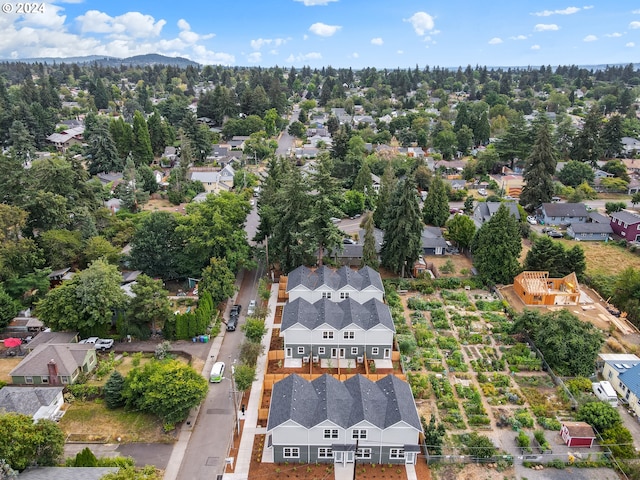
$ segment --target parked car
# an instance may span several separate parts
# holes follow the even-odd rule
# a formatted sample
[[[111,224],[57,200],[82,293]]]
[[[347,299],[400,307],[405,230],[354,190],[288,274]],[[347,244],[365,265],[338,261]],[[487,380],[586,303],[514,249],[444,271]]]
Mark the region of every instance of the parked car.
[[[356,244],[356,241],[350,238],[343,238],[343,244],[347,244],[352,245]]]
[[[547,233],[547,235],[553,238],[563,238],[563,234],[559,231],[554,229],[548,229],[546,233]]]
[[[239,317],[236,315],[231,315],[228,321],[227,320],[226,330],[229,331],[235,331],[237,327]]]
[[[486,190],[487,189],[482,188],[478,190],[478,194],[481,196],[487,196],[488,194]]]
[[[99,339],[98,337],[88,337],[90,338],[83,339],[78,342],[80,344],[90,344],[95,345]]]
[[[537,224],[537,221],[535,217],[533,216],[527,216],[526,220],[527,220],[528,223],[533,225]]]
[[[96,350],[103,351],[109,350],[114,344],[114,340],[112,339],[99,339],[95,342],[95,346]]]
[[[234,304],[231,308],[230,312],[230,316],[239,316],[242,308],[243,307],[239,304]]]
[[[247,311],[247,315],[252,315],[255,311],[256,304],[256,300],[251,300],[248,306]]]

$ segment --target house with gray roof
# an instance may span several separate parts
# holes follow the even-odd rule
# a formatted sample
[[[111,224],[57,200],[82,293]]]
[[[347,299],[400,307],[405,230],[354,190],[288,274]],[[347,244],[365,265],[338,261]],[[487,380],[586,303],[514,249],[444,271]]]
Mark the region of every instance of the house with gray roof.
[[[395,329],[389,307],[378,299],[371,299],[361,304],[352,298],[337,302],[324,298],[312,303],[302,298],[298,298],[287,303],[283,306],[280,336],[284,338],[285,358],[299,358],[317,361],[321,359],[353,359],[361,364],[365,356],[369,359],[391,359]]]
[[[573,239],[583,241],[608,241],[609,238],[613,231],[609,223],[604,223],[591,222],[587,223],[575,223],[568,226],[566,231],[568,236]]]
[[[554,202],[552,203],[543,203],[539,210],[537,215],[539,223],[546,225],[566,225],[578,223],[586,223],[589,218],[589,213],[587,210],[585,205],[581,203],[560,203]]]
[[[311,269],[305,266],[300,266],[288,274],[286,290],[290,301],[301,297],[311,303],[324,298],[337,302],[350,298],[362,303],[374,298],[382,301],[384,297],[384,288],[379,272],[369,267],[364,267],[356,271],[346,266],[340,268],[336,270],[323,265],[315,269]]]
[[[5,386],[0,391],[0,411],[9,412],[13,412],[30,416],[35,420],[44,419],[55,420],[64,403],[63,394],[64,387],[23,387]]]
[[[447,246],[446,241],[443,236],[442,231],[439,227],[429,226],[424,226],[421,236],[422,255],[445,255]]]
[[[97,360],[95,346],[90,344],[66,343],[64,344],[42,344],[33,349],[10,373],[13,385],[63,385],[75,383],[80,375],[91,371],[97,366]]]
[[[503,203],[509,211],[509,213],[515,217],[519,222],[521,218],[519,210],[516,202],[478,202],[473,211],[472,218],[478,229],[486,222],[492,218],[498,210]]]
[[[629,242],[640,242],[640,215],[624,210],[612,213],[610,223],[614,233]]]
[[[40,345],[53,344],[78,343],[79,339],[78,332],[60,332],[44,331],[39,333],[28,343],[21,348],[25,349],[30,352]]]
[[[353,462],[383,464],[414,464],[420,451],[419,439],[422,429],[410,385],[392,374],[374,382],[359,373],[342,382],[327,373],[311,381],[306,380],[295,373],[274,384],[271,396],[267,428],[268,448],[272,448],[274,461],[304,463],[323,462],[341,464]]]

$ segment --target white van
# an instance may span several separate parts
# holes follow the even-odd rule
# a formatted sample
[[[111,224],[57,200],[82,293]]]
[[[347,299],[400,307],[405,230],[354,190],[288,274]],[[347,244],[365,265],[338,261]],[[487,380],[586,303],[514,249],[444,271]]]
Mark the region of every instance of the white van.
[[[610,382],[606,381],[596,382],[592,383],[592,388],[597,398],[603,401],[608,402],[611,406],[616,407],[618,406],[618,399],[617,395]]]
[[[211,371],[210,378],[210,382],[215,383],[219,383],[222,381],[224,372],[225,370],[225,366],[224,362],[216,362],[213,366]]]

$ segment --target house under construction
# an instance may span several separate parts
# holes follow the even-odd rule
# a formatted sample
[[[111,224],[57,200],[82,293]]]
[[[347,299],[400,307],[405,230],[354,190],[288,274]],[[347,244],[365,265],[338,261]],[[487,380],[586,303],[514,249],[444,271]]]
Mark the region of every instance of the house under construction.
[[[578,282],[574,272],[562,278],[549,278],[549,272],[539,271],[524,271],[515,277],[513,287],[515,292],[525,305],[575,305],[579,303],[580,293]]]

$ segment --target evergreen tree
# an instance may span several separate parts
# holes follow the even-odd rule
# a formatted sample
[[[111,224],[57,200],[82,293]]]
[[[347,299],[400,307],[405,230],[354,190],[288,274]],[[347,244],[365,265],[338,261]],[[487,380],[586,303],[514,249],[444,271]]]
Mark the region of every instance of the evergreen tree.
[[[482,280],[489,284],[510,284],[520,269],[519,260],[522,247],[518,222],[503,203],[494,216],[488,221],[484,223],[474,236],[471,247],[474,263]]]
[[[422,213],[424,223],[440,227],[444,226],[450,214],[449,209],[448,197],[444,183],[441,177],[436,175],[431,182],[428,194],[424,203]]]
[[[372,192],[372,182],[371,171],[367,162],[363,161],[361,165],[360,169],[354,181],[352,188],[352,190],[356,190],[362,192],[366,195],[370,195]]]
[[[165,147],[169,144],[168,130],[166,125],[158,112],[154,112],[149,118],[147,124],[153,153],[155,157],[160,157],[164,151]]]
[[[382,265],[404,277],[406,268],[411,269],[421,254],[421,236],[423,228],[420,212],[418,198],[414,182],[410,177],[398,184],[394,192],[384,220],[385,233],[381,251]]]
[[[552,128],[546,115],[541,114],[535,128],[535,140],[530,155],[527,157],[525,171],[523,177],[525,183],[520,198],[520,204],[529,210],[536,208],[543,203],[549,203],[554,193],[553,176],[555,172],[557,161],[556,153],[554,147],[551,129]]]
[[[598,105],[593,105],[585,118],[584,124],[582,129],[578,134],[574,142],[574,147],[572,153],[572,157],[576,160],[590,162],[594,167],[603,154],[602,133],[602,117]]]
[[[614,157],[621,153],[623,149],[622,141],[621,140],[624,135],[622,129],[622,117],[617,114],[611,116],[605,124],[602,133],[602,142],[604,151],[604,155],[608,158]]]
[[[146,122],[143,115],[139,110],[134,113],[133,124],[133,139],[132,154],[136,166],[143,165],[147,165],[151,164],[154,158],[149,133]]]
[[[105,405],[110,409],[114,409],[124,406],[124,401],[122,394],[125,381],[123,376],[115,369],[105,384],[103,392],[104,393]]]
[[[496,149],[501,161],[513,168],[516,161],[522,162],[527,156],[532,144],[530,132],[529,132],[523,115],[520,112],[510,123],[504,135],[500,138],[496,144]]]
[[[25,125],[21,120],[14,120],[9,130],[9,138],[11,146],[11,157],[18,159],[24,164],[31,160],[33,160],[35,156],[35,140]]]
[[[361,227],[365,230],[364,237],[363,252],[360,267],[368,266],[377,270],[379,266],[378,255],[376,248],[376,240],[374,234],[374,230],[375,226],[373,220],[373,213],[368,212],[361,223]]]
[[[373,217],[375,225],[380,228],[383,228],[383,224],[392,194],[395,189],[397,181],[394,172],[392,165],[389,163],[385,168],[381,181],[381,185]]]
[[[130,124],[126,122],[122,117],[111,119],[109,126],[109,132],[115,145],[118,155],[123,163],[131,151],[133,143],[133,132]],[[99,130],[96,126],[96,131],[98,134]]]
[[[95,175],[104,172],[122,172],[124,164],[121,157],[119,157],[115,144],[107,126],[104,122],[99,122],[96,127],[91,136],[88,145],[88,153],[91,157],[88,161],[88,170],[91,175]]]

